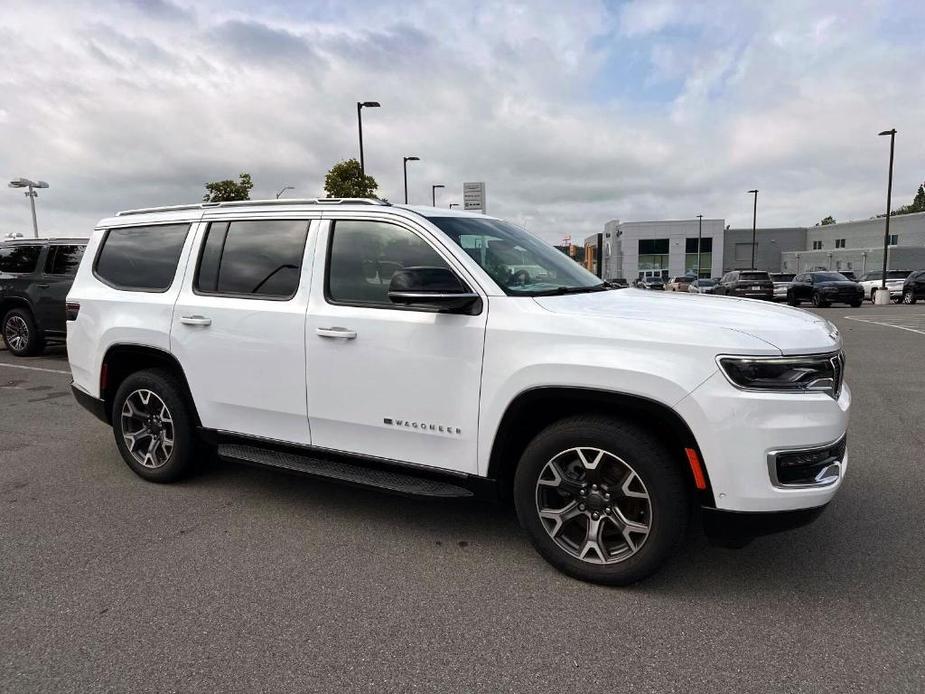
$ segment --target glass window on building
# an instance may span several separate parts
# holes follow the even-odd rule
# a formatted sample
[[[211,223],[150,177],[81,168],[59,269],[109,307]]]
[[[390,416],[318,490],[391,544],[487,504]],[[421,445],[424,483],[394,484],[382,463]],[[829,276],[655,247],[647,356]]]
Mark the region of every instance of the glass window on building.
[[[846,239],[836,239],[835,242],[835,248],[837,249],[846,247]]]
[[[813,241],[812,244],[812,250],[821,250],[823,247],[823,243],[820,239],[820,241]]]
[[[639,239],[638,244],[638,266],[639,276],[661,276],[666,277],[669,269],[669,239]]]
[[[889,236],[888,245],[890,246],[894,246],[898,245],[898,234],[890,234]]]
[[[700,253],[698,254],[698,238],[694,237],[692,238],[687,238],[685,244],[685,270],[687,274],[704,278],[708,278],[712,276],[712,249],[713,239],[712,237],[700,239]],[[697,269],[698,260],[698,256],[700,260],[700,269],[699,274]]]

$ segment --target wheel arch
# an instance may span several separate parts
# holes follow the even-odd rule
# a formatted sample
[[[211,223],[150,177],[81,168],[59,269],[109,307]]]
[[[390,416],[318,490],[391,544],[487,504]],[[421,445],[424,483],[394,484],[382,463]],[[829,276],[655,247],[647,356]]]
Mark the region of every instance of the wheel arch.
[[[606,390],[582,387],[552,386],[541,386],[528,389],[518,394],[506,408],[494,437],[489,458],[488,477],[497,480],[502,496],[509,497],[515,469],[526,446],[541,430],[556,421],[573,415],[595,413],[627,420],[640,427],[658,435],[660,439],[667,442],[675,460],[682,470],[691,492],[699,505],[715,506],[712,490],[699,446],[693,433],[686,421],[673,409],[664,403],[641,396]],[[706,483],[706,490],[698,490],[685,449],[693,449],[699,458]]]
[[[112,422],[113,401],[120,385],[131,374],[147,369],[158,368],[171,372],[180,382],[197,427],[201,425],[199,417],[184,370],[174,355],[161,348],[144,345],[122,343],[111,345],[107,350],[102,360],[100,372],[100,396],[103,400],[108,421]]]
[[[8,311],[15,308],[24,308],[30,311],[34,318],[34,311],[31,304],[28,299],[18,296],[8,296],[0,299],[0,320],[3,319]]]

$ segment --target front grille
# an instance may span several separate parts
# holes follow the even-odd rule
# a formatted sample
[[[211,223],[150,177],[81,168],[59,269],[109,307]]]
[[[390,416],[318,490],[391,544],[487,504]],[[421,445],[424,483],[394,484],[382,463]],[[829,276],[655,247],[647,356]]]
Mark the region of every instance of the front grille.
[[[826,486],[836,481],[840,474],[840,467],[846,452],[846,436],[837,442],[828,446],[799,450],[782,451],[771,454],[769,462],[770,471],[776,486]]]

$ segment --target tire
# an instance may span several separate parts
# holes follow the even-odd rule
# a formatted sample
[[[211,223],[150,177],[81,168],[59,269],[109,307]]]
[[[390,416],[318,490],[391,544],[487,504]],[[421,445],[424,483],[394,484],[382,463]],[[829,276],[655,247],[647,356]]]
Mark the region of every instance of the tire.
[[[862,306],[863,301],[864,300],[860,299],[859,300],[853,301],[850,305],[855,308],[858,308]]]
[[[133,373],[122,382],[113,401],[112,420],[115,440],[124,461],[139,476],[149,481],[164,483],[176,481],[192,472],[197,451],[194,429],[195,425],[184,387],[171,372],[159,368]],[[151,431],[162,440],[151,447],[153,439]],[[139,434],[130,449],[131,433]]]
[[[813,292],[811,301],[814,307],[819,308],[825,308],[829,306],[828,302],[826,302],[818,292]]]
[[[0,327],[7,350],[12,354],[19,357],[32,356],[40,353],[44,348],[44,340],[37,327],[31,312],[27,309],[15,308],[8,311],[4,316]]]
[[[902,304],[915,304],[917,300],[913,292],[911,291],[904,291],[902,298]]]
[[[870,297],[869,297],[871,304],[875,303],[875,298],[876,288],[873,288],[870,293]]]
[[[562,419],[540,432],[526,448],[518,464],[514,481],[514,499],[518,518],[539,554],[560,571],[577,579],[605,585],[629,585],[653,574],[676,550],[683,539],[690,513],[690,503],[685,476],[662,443],[647,432],[622,420],[590,415]],[[554,518],[556,510],[569,509],[567,519]],[[589,531],[597,527],[593,547],[588,543]],[[541,506],[547,514],[541,517]]]

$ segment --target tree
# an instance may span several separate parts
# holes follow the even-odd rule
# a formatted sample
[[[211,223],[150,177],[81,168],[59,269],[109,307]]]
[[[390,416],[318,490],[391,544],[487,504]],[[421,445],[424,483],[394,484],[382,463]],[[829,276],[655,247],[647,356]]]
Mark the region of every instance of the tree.
[[[250,200],[250,194],[253,184],[250,174],[246,172],[242,172],[239,176],[239,180],[227,179],[218,181],[208,182],[205,185],[207,193],[203,196],[203,202],[221,202],[241,200]]]
[[[325,177],[324,191],[328,197],[337,198],[376,198],[377,183],[373,177],[362,173],[359,162],[355,159],[349,159],[333,165]]]
[[[891,215],[901,215],[919,212],[925,212],[925,184],[921,184],[918,188],[917,192],[911,204],[903,206],[898,209],[893,211]],[[878,215],[880,218],[886,215]]]
[[[822,219],[816,226],[820,226],[831,225],[837,223],[833,216],[829,215]]]

